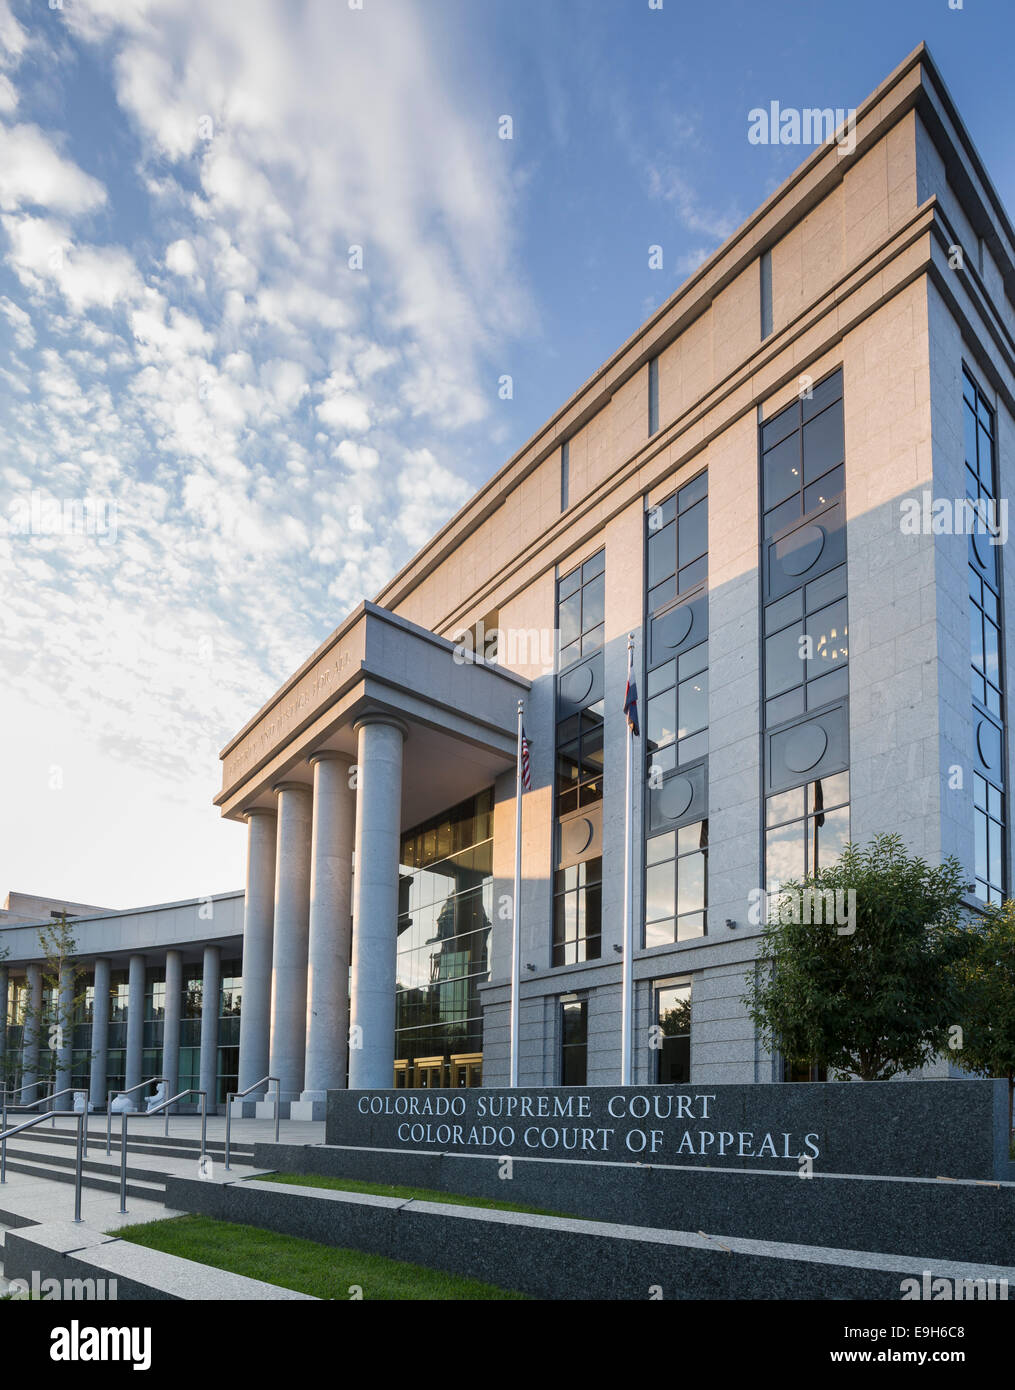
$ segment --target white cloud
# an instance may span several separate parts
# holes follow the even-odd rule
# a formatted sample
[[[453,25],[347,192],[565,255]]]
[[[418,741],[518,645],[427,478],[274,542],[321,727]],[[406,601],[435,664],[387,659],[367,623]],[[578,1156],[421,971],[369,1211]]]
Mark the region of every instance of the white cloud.
[[[167,248],[165,256],[165,264],[172,273],[183,277],[192,278],[197,275],[197,261],[192,243],[184,238],[173,242]]]
[[[43,132],[35,125],[23,124],[4,130],[0,145],[0,207],[7,211],[33,205],[72,215],[92,210],[106,201],[106,190],[100,182],[82,171],[71,161],[61,156]]]

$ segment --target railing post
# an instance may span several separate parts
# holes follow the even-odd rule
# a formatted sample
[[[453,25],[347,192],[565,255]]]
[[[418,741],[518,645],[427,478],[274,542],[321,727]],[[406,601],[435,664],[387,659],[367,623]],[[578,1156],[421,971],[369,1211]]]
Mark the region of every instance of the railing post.
[[[84,1153],[84,1136],[87,1119],[87,1111],[78,1116],[77,1152],[75,1178],[75,1207],[74,1222],[79,1225],[82,1220],[81,1212],[82,1202],[83,1171]]]
[[[276,1145],[279,1141],[280,1123],[280,1087],[281,1085],[280,1078],[275,1078],[275,1088],[276,1092],[275,1097],[275,1139]]]
[[[112,1121],[111,1102],[114,1092],[110,1091],[107,1094],[107,1125],[106,1148],[106,1155],[110,1157],[111,1151],[111,1127]]]
[[[205,1158],[206,1150],[207,1103],[207,1091],[201,1091],[201,1118],[202,1122],[201,1145],[201,1158]]]
[[[230,1155],[231,1108],[231,1104],[232,1100],[237,1093],[227,1093],[226,1102],[225,1150],[225,1171],[229,1171],[230,1167],[229,1159]]]
[[[127,1133],[128,1111],[124,1110],[122,1114],[121,1141],[120,1197],[120,1214],[127,1214],[126,1201],[127,1155]]]
[[[6,1124],[3,1132],[4,1136],[0,1142],[0,1185],[6,1184]]]

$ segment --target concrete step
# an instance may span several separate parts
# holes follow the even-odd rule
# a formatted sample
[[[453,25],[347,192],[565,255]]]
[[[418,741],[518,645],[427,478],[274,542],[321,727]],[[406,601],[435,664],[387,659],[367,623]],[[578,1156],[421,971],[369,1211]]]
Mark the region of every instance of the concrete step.
[[[128,1132],[128,1151],[168,1157],[188,1157],[201,1154],[200,1139],[184,1136],[144,1135],[131,1128]],[[8,1145],[27,1143],[63,1145],[74,1151],[77,1142],[75,1132],[38,1127],[21,1133],[13,1140],[8,1141]],[[253,1164],[253,1144],[230,1143],[230,1163]],[[105,1154],[105,1133],[99,1134],[95,1131],[89,1131],[88,1156],[100,1153]],[[205,1150],[215,1161],[224,1159],[224,1143],[220,1140],[209,1139]],[[115,1128],[111,1138],[111,1151],[118,1155],[120,1148],[120,1132]]]
[[[42,1180],[56,1181],[62,1184],[73,1184],[76,1179],[73,1164],[66,1166],[58,1162],[33,1157],[29,1159],[9,1153],[7,1164],[8,1174],[16,1173]],[[166,1174],[161,1174],[153,1178],[137,1178],[128,1169],[127,1186],[127,1195],[164,1203],[166,1187]],[[119,1172],[114,1175],[111,1169],[97,1170],[94,1166],[83,1169],[82,1187],[110,1193],[119,1193]]]
[[[76,1165],[76,1154],[74,1149],[40,1144],[22,1145],[16,1140],[8,1141],[8,1168],[15,1161],[22,1163],[38,1163],[68,1171],[73,1175]],[[83,1173],[115,1178],[119,1182],[120,1162],[119,1153],[107,1157],[103,1150],[89,1151],[83,1163]],[[146,1155],[140,1156],[140,1161],[134,1157],[133,1152],[128,1148],[127,1178],[156,1183],[164,1183],[167,1171],[165,1167],[145,1161]]]

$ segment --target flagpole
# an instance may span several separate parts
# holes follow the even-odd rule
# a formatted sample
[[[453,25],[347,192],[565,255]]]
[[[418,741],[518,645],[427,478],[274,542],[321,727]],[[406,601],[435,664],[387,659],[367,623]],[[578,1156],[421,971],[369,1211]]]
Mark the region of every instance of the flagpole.
[[[510,1033],[510,1058],[509,1085],[516,1088],[518,1084],[520,958],[520,915],[523,770],[522,766],[523,722],[523,701],[519,699],[517,710],[516,803],[515,849],[513,901],[513,928],[511,974]]]
[[[621,1085],[632,1086],[633,964],[633,763],[634,731],[629,720],[627,728],[624,880],[623,954],[622,959],[622,1068]],[[630,633],[628,639],[628,683],[633,671],[634,634]]]

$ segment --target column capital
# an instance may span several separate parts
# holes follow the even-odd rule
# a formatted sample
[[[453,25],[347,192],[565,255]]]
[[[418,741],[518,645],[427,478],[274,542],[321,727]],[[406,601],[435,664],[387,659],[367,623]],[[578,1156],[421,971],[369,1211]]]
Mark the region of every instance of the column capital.
[[[279,793],[285,791],[300,791],[312,796],[312,786],[304,782],[293,779],[284,779],[273,784],[271,789],[273,793]]]
[[[351,765],[355,760],[353,755],[338,750],[322,749],[309,754],[307,758],[308,763],[312,766],[317,762],[330,761],[339,761]]]
[[[353,728],[357,733],[361,728],[373,724],[389,725],[400,732],[404,741],[408,738],[409,728],[407,724],[395,715],[382,712],[368,712],[357,718],[354,722]]]
[[[260,816],[277,817],[277,810],[273,807],[261,807],[260,806],[250,808],[242,813],[244,818],[248,823],[253,817]]]

